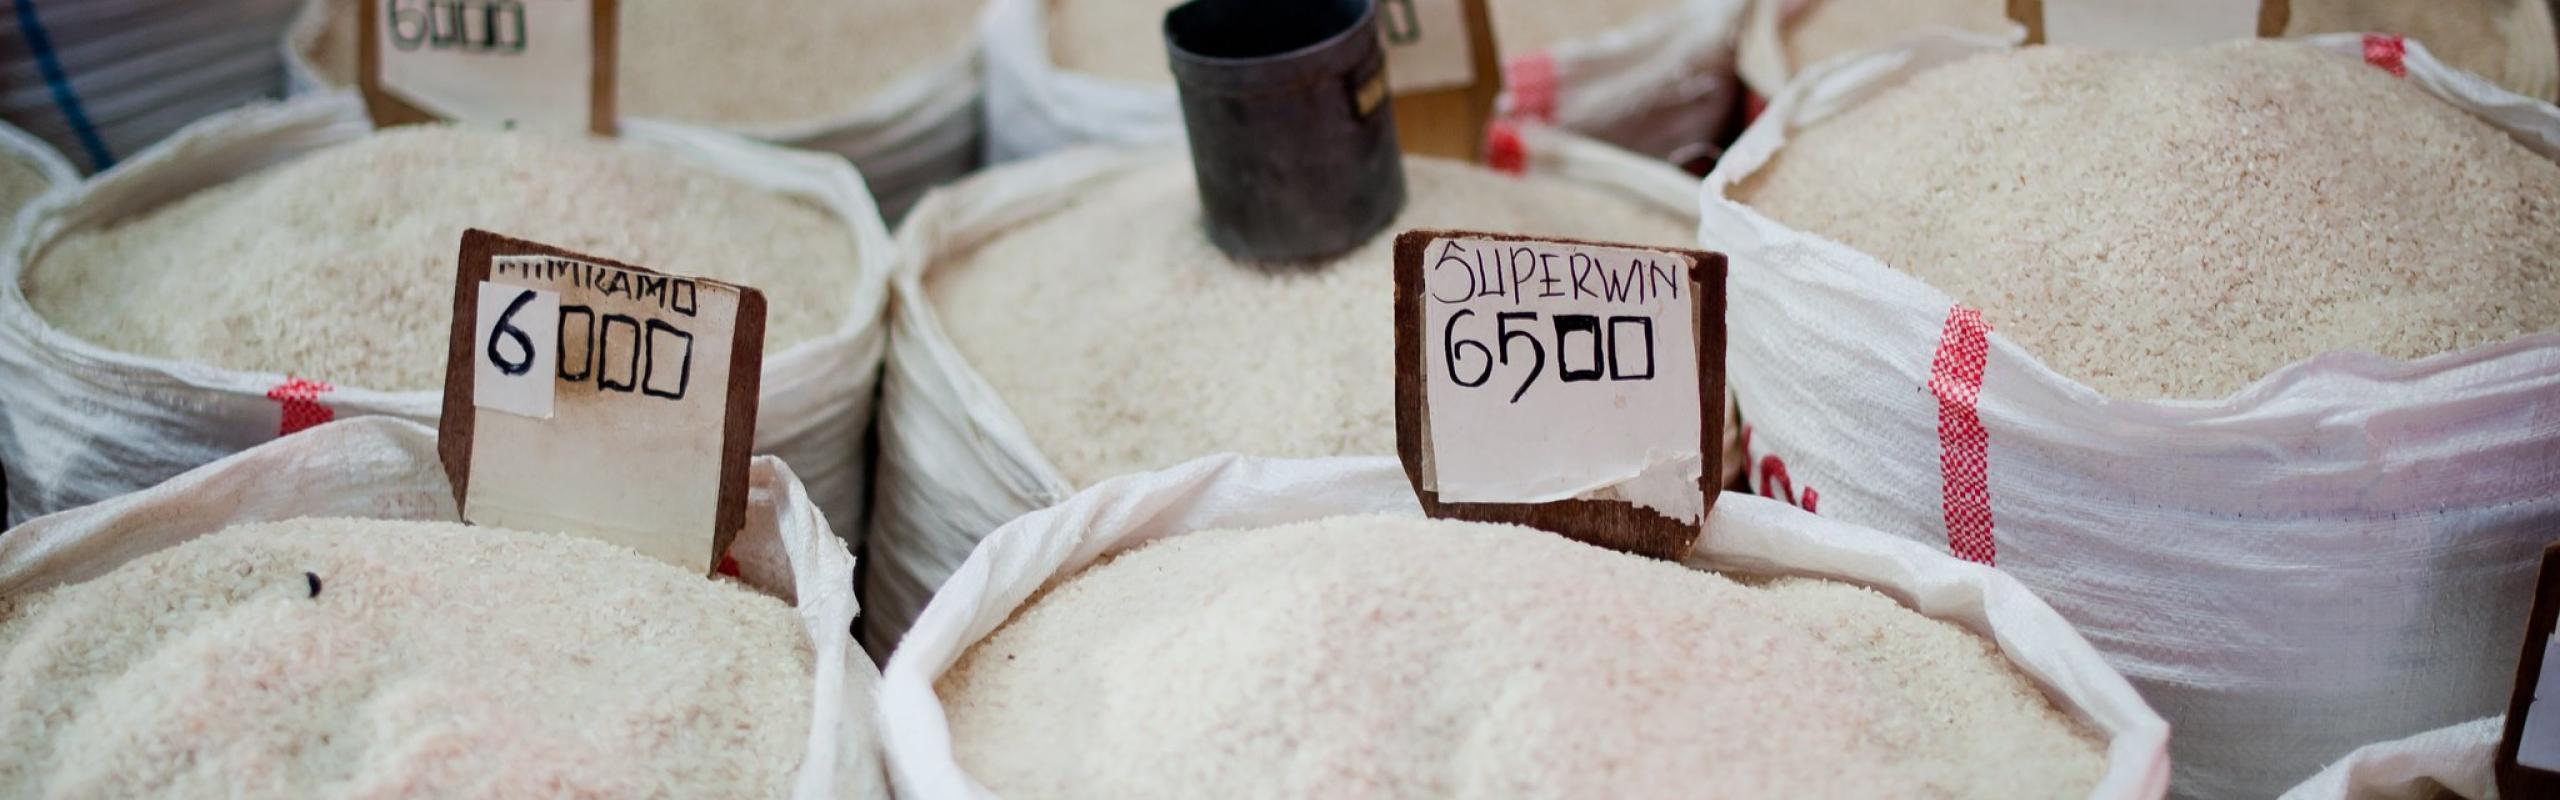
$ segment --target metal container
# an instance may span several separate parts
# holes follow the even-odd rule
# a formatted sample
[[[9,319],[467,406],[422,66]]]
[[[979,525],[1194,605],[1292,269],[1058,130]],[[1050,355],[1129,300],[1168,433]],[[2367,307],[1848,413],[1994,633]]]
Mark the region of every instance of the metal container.
[[[1404,206],[1405,186],[1372,0],[1192,0],[1166,13],[1164,34],[1178,90],[1209,238],[1233,259],[1270,268],[1321,261],[1354,249],[1384,228]]]

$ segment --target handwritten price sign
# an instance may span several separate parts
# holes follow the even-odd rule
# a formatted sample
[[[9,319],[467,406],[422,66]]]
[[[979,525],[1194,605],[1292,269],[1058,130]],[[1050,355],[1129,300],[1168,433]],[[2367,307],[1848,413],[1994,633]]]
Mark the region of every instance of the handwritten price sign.
[[[760,386],[764,300],[754,289],[654,271],[472,230],[464,238],[440,446],[465,519],[476,524],[596,536],[705,573],[743,520],[746,463]]]
[[[1398,237],[1399,449],[1434,515],[1528,524],[1627,549],[1667,556],[1691,543],[1712,499],[1721,432],[1722,368],[1722,258],[1698,251],[1451,231],[1412,231]]]

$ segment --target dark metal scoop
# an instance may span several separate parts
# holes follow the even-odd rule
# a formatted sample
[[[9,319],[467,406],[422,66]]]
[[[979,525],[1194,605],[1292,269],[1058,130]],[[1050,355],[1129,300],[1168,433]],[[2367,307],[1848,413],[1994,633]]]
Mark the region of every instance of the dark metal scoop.
[[[1318,262],[1353,249],[1383,229],[1404,206],[1405,186],[1385,77],[1385,55],[1374,25],[1374,0],[1192,0],[1166,13],[1164,33],[1183,113],[1209,238],[1232,258],[1260,265]]]

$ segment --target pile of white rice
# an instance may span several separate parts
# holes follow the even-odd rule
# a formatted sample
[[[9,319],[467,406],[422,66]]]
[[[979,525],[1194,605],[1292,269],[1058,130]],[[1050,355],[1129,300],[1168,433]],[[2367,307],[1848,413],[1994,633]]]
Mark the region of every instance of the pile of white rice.
[[[446,524],[326,519],[239,526],[128,563],[103,577],[35,595],[0,599],[0,795],[60,797],[773,797],[787,795],[809,733],[812,651],[795,612],[780,600],[682,571],[601,541]]]
[[[1163,16],[1183,0],[1048,0],[1048,40],[1052,62],[1066,71],[1119,80],[1162,85],[1173,84],[1162,36]],[[1646,14],[1675,7],[1683,0],[1586,0],[1569,3],[1552,0],[1488,0],[1499,48],[1506,53],[1527,53],[1546,49],[1560,42],[1593,36],[1620,27]]]
[[[2135,53],[2045,47],[1986,55],[1934,70],[1801,132],[1736,195],[1771,218],[1872,254],[1983,311],[1994,328],[2064,373],[2119,398],[2211,398],[2225,395],[2284,365],[2331,350],[2416,358],[2560,327],[2560,167],[2385,71],[2296,44],[2241,42],[2191,50]]]
[[[2285,36],[2338,32],[2374,32],[2400,34],[2424,42],[2433,54],[2452,67],[2488,77],[2515,90],[2550,100],[2552,75],[2560,69],[2550,43],[2520,47],[2517,31],[2538,30],[2548,38],[2550,12],[2537,0],[2292,0]],[[1997,35],[2010,30],[2005,0],[1815,0],[1782,29],[1781,37],[1791,72],[1844,53],[1876,49],[1919,30],[1933,26]]]
[[[787,125],[842,117],[860,110],[877,92],[940,63],[965,46],[981,4],[967,0],[634,0],[622,4],[619,53],[619,111],[627,115],[730,126]],[[305,53],[325,81],[334,86],[351,86],[356,72],[358,21],[356,0],[330,0],[328,23]]]
[[[2103,769],[2103,747],[1979,637],[1862,588],[1793,578],[1755,589],[1709,572],[1590,547],[1528,528],[1400,518],[1348,517],[1255,530],[1214,531],[1169,538],[1097,564],[1037,597],[939,681],[958,760],[973,778],[1005,797],[1430,796],[1505,797],[1883,797],[2048,798],[2086,795]]]
[[[721,176],[637,143],[424,126],[394,129],[308,155],[101,228],[70,232],[37,258],[24,281],[30,302],[45,319],[75,335],[108,348],[241,370],[275,372],[383,390],[432,390],[443,381],[459,238],[466,228],[477,227],[659,270],[738,282],[764,290],[768,305],[767,349],[774,353],[841,327],[858,283],[855,242],[841,220],[812,205]]]
[[[1214,451],[1289,457],[1392,453],[1395,446],[1393,406],[1392,233],[1410,228],[1466,228],[1672,246],[1690,243],[1694,221],[1605,188],[1554,177],[1516,177],[1453,162],[1413,157],[1404,161],[1410,200],[1400,216],[1370,242],[1318,270],[1265,273],[1227,259],[1205,236],[1191,165],[1177,155],[1083,191],[1078,202],[969,251],[937,254],[925,283],[945,333],[1020,419],[1040,449],[1071,483],[1081,486],[1112,476],[1162,467]]]

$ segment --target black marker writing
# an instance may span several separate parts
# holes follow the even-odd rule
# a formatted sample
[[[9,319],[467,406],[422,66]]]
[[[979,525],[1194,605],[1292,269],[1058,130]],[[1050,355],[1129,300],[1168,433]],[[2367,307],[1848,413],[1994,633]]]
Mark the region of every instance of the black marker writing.
[[[1648,381],[1656,378],[1655,320],[1643,315],[1614,315],[1606,318],[1585,314],[1556,314],[1551,319],[1550,339],[1541,339],[1534,325],[1541,316],[1539,312],[1501,312],[1496,315],[1492,344],[1472,336],[1461,336],[1460,324],[1478,313],[1471,309],[1460,309],[1451,315],[1442,328],[1443,360],[1452,382],[1467,389],[1487,385],[1499,367],[1511,367],[1516,359],[1529,363],[1508,401],[1517,404],[1548,370],[1548,341],[1552,341],[1556,379],[1565,383],[1609,381]],[[1461,373],[1461,355],[1471,349],[1484,366],[1469,376]],[[1579,368],[1574,366],[1577,340],[1583,343]],[[1629,367],[1640,360],[1641,372]]]
[[[537,296],[535,290],[521,290],[494,322],[486,352],[487,358],[502,374],[512,376],[525,374],[530,371],[535,355],[533,344],[529,336],[513,324],[513,317]],[[513,340],[522,358],[511,360],[502,355],[500,345],[502,338]]]
[[[511,55],[523,53],[527,44],[526,8],[520,0],[382,0],[381,22],[394,48],[404,52],[422,49],[455,50]]]
[[[1457,304],[1485,298],[1508,298],[1515,307],[1532,298],[1559,298],[1645,305],[1661,301],[1680,301],[1686,278],[1681,268],[1650,254],[1567,252],[1510,243],[1477,242],[1449,239],[1442,240],[1427,272],[1427,294],[1435,303]]]

